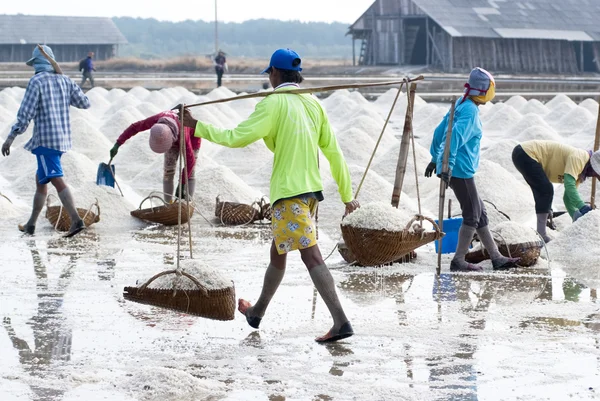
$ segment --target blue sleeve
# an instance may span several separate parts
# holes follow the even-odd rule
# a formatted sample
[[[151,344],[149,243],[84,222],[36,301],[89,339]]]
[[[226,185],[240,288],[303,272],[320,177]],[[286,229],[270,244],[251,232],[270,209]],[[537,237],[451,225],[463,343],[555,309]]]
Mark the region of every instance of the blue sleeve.
[[[447,128],[448,121],[450,112],[448,112],[440,123],[435,130],[430,148],[430,153],[432,157],[432,162],[436,163],[439,158],[441,152],[443,152],[443,145],[445,140]]]
[[[9,137],[15,137],[20,134],[24,133],[27,129],[30,122],[36,115],[40,96],[38,81],[32,83],[31,80],[28,85],[21,104],[17,114],[17,121],[11,129]]]
[[[471,139],[474,133],[474,129],[473,128],[476,116],[475,115],[475,109],[468,107],[464,107],[457,113],[455,113],[453,124],[452,135],[449,156],[449,167],[450,171],[453,171],[458,151],[461,148]]]

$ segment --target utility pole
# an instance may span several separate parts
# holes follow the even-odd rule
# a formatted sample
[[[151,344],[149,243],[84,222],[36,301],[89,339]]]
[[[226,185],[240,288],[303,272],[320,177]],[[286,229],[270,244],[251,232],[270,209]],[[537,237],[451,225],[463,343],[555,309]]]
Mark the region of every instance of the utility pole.
[[[218,26],[217,1],[219,0],[215,0],[215,54],[217,53],[219,49],[218,40]]]

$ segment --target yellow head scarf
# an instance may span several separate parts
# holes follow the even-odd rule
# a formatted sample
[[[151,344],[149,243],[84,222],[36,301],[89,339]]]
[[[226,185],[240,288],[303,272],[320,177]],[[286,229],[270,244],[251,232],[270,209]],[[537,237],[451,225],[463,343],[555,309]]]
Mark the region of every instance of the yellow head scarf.
[[[490,86],[487,91],[484,95],[475,96],[471,96],[472,99],[476,102],[482,104],[484,104],[494,99],[495,95],[495,83],[494,81],[490,81]]]

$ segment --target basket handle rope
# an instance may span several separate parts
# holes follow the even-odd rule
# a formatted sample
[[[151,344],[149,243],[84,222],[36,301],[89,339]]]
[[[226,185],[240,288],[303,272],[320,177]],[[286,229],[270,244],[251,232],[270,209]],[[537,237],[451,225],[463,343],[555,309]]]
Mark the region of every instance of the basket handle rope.
[[[439,225],[432,219],[426,216],[422,215],[415,215],[407,224],[405,228],[407,231],[411,228],[412,224],[416,221],[421,221],[426,220],[432,224],[437,235],[440,236],[442,235],[442,231],[440,229]]]
[[[60,205],[59,210],[59,212],[57,220],[54,226],[55,231],[58,231],[58,226],[60,222],[62,214],[63,209],[63,205],[61,201],[56,196],[52,194],[48,194],[46,200],[46,204],[47,208],[50,207],[50,198],[52,197],[56,199]],[[97,198],[96,197],[96,201],[90,205],[86,212],[82,218],[82,220],[86,220],[84,219],[92,212],[92,208],[95,206],[97,210],[97,216],[100,217],[100,208],[99,203]]]
[[[8,197],[1,193],[0,192],[0,196],[1,196],[11,203],[11,204],[13,203]]]
[[[138,209],[139,210],[141,210],[143,205],[147,200],[154,199],[159,199],[162,203],[163,201],[163,205],[166,205],[166,202],[161,197],[154,195],[151,194],[142,200]],[[153,211],[154,213],[154,205],[153,207],[151,203],[151,208]]]
[[[170,270],[161,272],[155,275],[148,280],[137,289],[138,293],[143,292],[148,286],[150,284],[155,280],[160,277],[169,274],[173,274],[182,275],[191,280],[198,288],[201,292],[203,296],[208,297],[208,292],[207,288],[200,283],[195,277],[184,271],[179,269],[175,270]]]

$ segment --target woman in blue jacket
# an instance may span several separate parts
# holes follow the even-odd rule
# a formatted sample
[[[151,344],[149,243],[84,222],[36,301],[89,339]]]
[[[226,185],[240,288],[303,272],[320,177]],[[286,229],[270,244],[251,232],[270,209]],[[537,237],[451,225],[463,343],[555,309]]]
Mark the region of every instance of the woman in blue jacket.
[[[459,231],[459,237],[456,252],[450,264],[450,271],[457,271],[478,272],[483,270],[481,266],[466,262],[465,257],[476,231],[485,248],[491,256],[494,269],[503,269],[516,267],[519,259],[505,257],[500,253],[488,227],[488,219],[485,207],[477,192],[474,177],[479,165],[480,149],[480,143],[482,135],[482,126],[479,114],[479,106],[492,100],[495,95],[495,81],[491,74],[478,66],[471,71],[468,82],[465,86],[464,96],[456,102],[449,156],[449,173],[442,172],[442,163],[449,116],[449,112],[435,130],[430,150],[433,159],[426,168],[425,177],[431,177],[433,171],[452,188],[461,206],[463,221]]]

